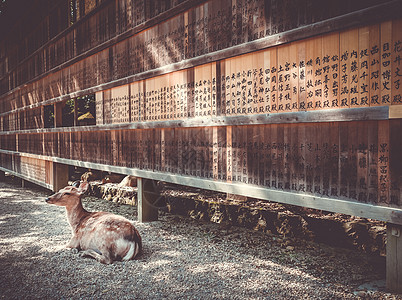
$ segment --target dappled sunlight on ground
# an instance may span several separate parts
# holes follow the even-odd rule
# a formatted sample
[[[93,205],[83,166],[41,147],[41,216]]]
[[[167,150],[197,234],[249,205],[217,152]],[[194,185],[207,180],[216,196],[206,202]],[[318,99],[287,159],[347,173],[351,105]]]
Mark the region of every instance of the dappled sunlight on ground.
[[[137,221],[135,208],[88,197],[83,201],[85,207],[92,211],[105,210],[120,214],[132,220],[142,236],[144,248],[143,253],[138,259],[126,262],[116,262],[111,265],[102,265],[91,259],[81,257],[65,247],[71,235],[64,208],[48,205],[43,201],[48,192],[37,190],[26,192],[21,188],[0,182],[0,189],[8,191],[0,197],[0,297],[15,299],[29,298],[33,295],[43,298],[171,299],[233,299],[302,298],[351,299],[356,297],[355,290],[362,283],[383,278],[383,274],[376,271],[369,257],[354,252],[334,251],[331,247],[294,241],[291,248],[282,247],[273,236],[236,227],[222,229],[218,224],[205,223],[163,213],[157,222],[141,223]],[[375,292],[382,297],[385,292]]]

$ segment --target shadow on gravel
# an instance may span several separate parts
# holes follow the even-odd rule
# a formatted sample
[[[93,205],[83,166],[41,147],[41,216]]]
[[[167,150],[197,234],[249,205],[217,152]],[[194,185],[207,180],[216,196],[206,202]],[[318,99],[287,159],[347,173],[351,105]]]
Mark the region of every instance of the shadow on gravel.
[[[383,262],[361,253],[293,239],[287,239],[234,226],[226,227],[220,225],[162,213],[159,221],[148,223],[134,222],[143,237],[144,253],[138,260],[102,265],[91,259],[80,257],[63,247],[70,238],[71,232],[63,208],[48,205],[43,201],[47,192],[15,189],[0,182],[0,299],[7,299],[176,299],[256,299],[260,298],[285,299],[319,298],[328,299],[355,299],[354,289],[362,283],[383,278]],[[136,208],[87,197],[83,205],[89,210],[104,210],[114,212],[135,220]],[[385,293],[379,292],[378,297],[383,297]]]

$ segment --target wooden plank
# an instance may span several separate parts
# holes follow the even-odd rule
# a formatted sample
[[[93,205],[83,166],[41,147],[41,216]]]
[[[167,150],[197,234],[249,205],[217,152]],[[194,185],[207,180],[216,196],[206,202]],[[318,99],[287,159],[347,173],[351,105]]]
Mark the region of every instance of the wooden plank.
[[[252,139],[252,157],[251,162],[248,163],[252,165],[252,184],[257,185],[259,185],[260,181],[259,174],[260,176],[260,165],[262,161],[260,161],[260,153],[259,151],[261,135],[261,131],[262,127],[258,126],[251,126],[251,128],[249,131],[249,140]]]
[[[139,121],[139,83],[137,82],[135,83],[130,84],[130,120],[131,122],[135,122]]]
[[[323,86],[322,90],[323,94],[323,105],[322,105],[324,109],[335,108],[339,108],[339,85],[340,81],[339,74],[339,33],[335,33],[323,36],[322,45],[322,80]]]
[[[350,122],[352,123],[347,123],[348,137],[347,141],[348,161],[346,168],[347,168],[347,174],[348,174],[346,179],[348,183],[348,188],[349,192],[348,194],[348,198],[356,200],[357,198],[357,194],[356,190],[357,186],[357,167],[358,163],[357,158],[358,145],[356,143],[358,140],[358,127],[357,122]]]
[[[239,93],[238,97],[236,101],[236,114],[241,115],[247,115],[253,113],[254,109],[257,105],[254,101],[253,90],[253,85],[254,81],[253,78],[253,74],[256,69],[254,54],[248,54],[241,57],[239,62],[240,64],[239,69],[236,71],[240,73],[240,77],[237,83],[240,83],[240,86],[236,85],[238,86],[237,93]]]
[[[128,123],[130,119],[129,114],[130,114],[129,95],[129,85],[122,86],[111,89],[111,123],[115,124],[116,123]]]
[[[240,183],[234,183],[222,182],[172,174],[169,174],[151,171],[93,163],[61,158],[51,158],[51,160],[61,163],[83,167],[87,167],[95,169],[147,178],[178,184],[185,185],[227,193],[234,193],[238,195],[289,204],[335,212],[390,222],[394,224],[402,224],[402,210],[397,208],[392,208],[385,206],[379,206],[363,203],[324,197],[322,198],[309,195],[263,188]]]
[[[306,105],[306,110],[314,110],[322,108],[322,83],[321,79],[322,71],[321,65],[322,47],[322,38],[314,38],[306,41]]]
[[[276,114],[267,114],[251,116],[234,116],[214,117],[207,120],[204,118],[193,118],[185,120],[145,122],[138,122],[130,124],[109,124],[97,126],[87,126],[39,129],[18,131],[18,133],[64,132],[89,131],[120,129],[162,128],[186,127],[213,126],[224,126],[250,124],[250,125],[296,123],[335,122],[366,120],[387,120],[389,117],[389,107],[364,107],[362,108],[352,108],[345,110],[326,110],[324,115],[322,111],[295,112]],[[0,132],[0,135],[16,134],[16,132]]]
[[[297,49],[297,59],[296,57],[298,72],[298,103],[297,103],[299,112],[300,111],[306,111],[307,104],[306,99],[307,95],[306,88],[306,48],[305,41],[300,41],[295,43],[295,45]]]
[[[219,170],[219,144],[218,127],[213,127],[209,130],[212,130],[212,144],[213,144],[212,166],[213,178],[214,180],[218,180]]]
[[[338,197],[340,191],[339,186],[340,188],[340,158],[339,154],[340,150],[339,135],[340,135],[339,128],[339,123],[334,122],[330,122],[328,125],[330,129],[329,137],[329,154],[330,164],[329,162],[330,169],[329,173],[330,179],[329,186],[330,190],[329,197]]]
[[[358,78],[358,69],[356,69],[357,64],[358,38],[358,29],[353,29],[340,33],[340,74],[339,72],[340,80],[340,108],[356,107],[357,91],[356,93],[357,85],[356,81]]]
[[[397,20],[392,20],[392,49],[391,60],[392,68],[391,73],[392,83],[391,81],[392,88],[391,92],[392,96],[391,103],[394,106],[401,105],[402,103],[402,69],[401,59],[402,51],[402,19]]]
[[[186,74],[187,90],[187,118],[190,118],[195,116],[195,104],[194,100],[195,94],[194,96],[195,90],[195,86],[194,69],[192,68],[186,71],[187,75]]]
[[[284,189],[288,191],[292,190],[292,176],[294,172],[292,165],[293,160],[291,150],[292,152],[292,143],[294,142],[294,138],[292,130],[293,128],[292,124],[287,124],[283,126],[284,128],[283,152],[283,162],[284,184]]]
[[[389,147],[390,143],[389,138],[389,130],[390,130],[388,121],[379,121],[378,124],[378,167],[377,171],[378,177],[378,202],[381,204],[389,204],[390,200],[389,195],[390,184],[389,167]]]
[[[372,7],[364,10],[360,10],[349,14],[318,23],[313,34],[310,27],[308,31],[303,26],[295,30],[289,31],[286,35],[282,34],[279,40],[277,36],[269,36],[263,39],[258,40],[250,43],[262,44],[267,43],[266,39],[270,39],[272,44],[276,44],[282,42],[286,42],[307,37],[311,35],[323,34],[331,30],[346,28],[348,27],[361,25],[362,21],[369,23],[398,17],[397,12],[401,10],[401,5],[399,1],[392,1],[381,5]],[[115,43],[125,39],[129,36],[133,36],[135,32],[139,32],[150,26],[151,23],[156,21],[156,19],[152,19],[150,23],[146,22],[134,28],[133,31],[128,31],[116,40],[112,40],[99,46],[94,48],[90,53],[85,53],[85,55],[91,55],[113,45]],[[82,60],[82,56],[76,56],[71,63]],[[252,45],[247,45],[248,48],[253,49],[262,49]],[[185,1],[182,5],[187,7],[191,1],[189,2]],[[159,17],[163,20],[162,16],[167,19],[167,15],[161,14]],[[72,26],[68,31],[76,27]],[[65,66],[63,65],[58,68],[62,68]],[[228,56],[236,55],[235,53]],[[72,53],[69,57],[73,57]],[[267,46],[263,46],[264,49]],[[170,16],[171,11],[169,11]]]
[[[377,106],[381,105],[380,100],[380,93],[381,89],[380,82],[380,49],[381,45],[380,40],[380,27],[377,23],[376,25],[370,25],[369,50],[369,59],[370,63],[369,67],[370,75],[369,85],[370,89],[369,94],[370,92],[370,106]]]
[[[402,293],[402,250],[402,226],[393,224],[387,224],[387,240],[386,253],[387,251],[386,260],[386,280],[387,290],[398,293]]]
[[[370,33],[370,35],[371,35],[371,34]],[[361,86],[360,85],[360,87],[361,87]]]
[[[278,98],[278,76],[277,71],[278,65],[277,48],[268,50],[269,52],[270,60],[270,93],[271,109],[271,113],[275,113],[278,112],[278,105],[279,107]]]
[[[380,24],[380,51],[381,55],[380,62],[380,88],[381,92],[380,97],[380,101],[381,105],[391,105],[392,95],[392,79],[391,75],[392,69],[392,65],[391,61],[392,57],[392,21],[387,21]]]
[[[233,133],[232,134],[233,127],[231,126],[227,126],[226,129],[226,146],[226,174],[227,182],[231,183],[233,180],[232,175],[233,177],[233,149],[232,145],[233,139],[232,141]]]
[[[390,144],[389,163],[390,185],[390,201],[391,205],[395,205],[399,208],[402,204],[402,163],[399,157],[402,152],[402,140],[400,139],[400,135],[402,128],[402,119],[398,119],[394,120],[390,120]]]
[[[290,54],[289,52],[290,58],[290,89],[291,107],[291,111],[295,112],[299,110],[299,47],[300,43],[292,43],[290,46]]]
[[[369,171],[369,150],[368,146],[369,142],[369,134],[368,129],[369,131],[370,124],[364,124],[359,122],[357,125],[357,200],[360,202],[368,202],[368,193]]]
[[[314,161],[313,143],[315,140],[315,135],[314,126],[313,124],[309,124],[305,126],[305,143],[304,141],[303,146],[305,153],[305,172],[306,176],[305,182],[306,180],[305,192],[309,194],[313,194],[314,167],[313,161]]]
[[[378,181],[378,122],[372,121],[368,123],[368,202],[372,204],[378,203],[378,192],[379,188]]]
[[[369,106],[370,102],[369,99],[369,95],[370,87],[369,89],[370,79],[369,57],[370,45],[370,26],[367,26],[359,28],[359,41],[358,64],[359,71],[358,86],[358,92],[359,94],[358,99],[358,103],[359,107]]]
[[[291,74],[290,69],[291,62],[290,61],[291,57],[290,56],[290,45],[285,45],[277,48],[277,59],[278,63],[277,78],[278,83],[277,84],[278,93],[277,104],[277,109],[278,113],[287,112],[291,111],[290,86],[290,78]]]

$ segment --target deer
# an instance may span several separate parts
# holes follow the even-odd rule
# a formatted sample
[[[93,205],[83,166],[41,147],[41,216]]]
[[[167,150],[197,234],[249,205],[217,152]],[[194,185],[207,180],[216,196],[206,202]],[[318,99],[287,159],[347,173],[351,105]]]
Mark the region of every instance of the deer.
[[[72,230],[72,237],[66,246],[83,257],[91,257],[104,264],[110,264],[116,261],[126,261],[136,258],[142,251],[142,240],[140,234],[134,226],[131,221],[122,216],[107,212],[89,212],[83,208],[81,198],[88,189],[88,182],[78,182],[72,186],[67,186],[60,190],[56,193],[46,198],[46,203],[58,206],[63,206],[66,208],[67,218]]]

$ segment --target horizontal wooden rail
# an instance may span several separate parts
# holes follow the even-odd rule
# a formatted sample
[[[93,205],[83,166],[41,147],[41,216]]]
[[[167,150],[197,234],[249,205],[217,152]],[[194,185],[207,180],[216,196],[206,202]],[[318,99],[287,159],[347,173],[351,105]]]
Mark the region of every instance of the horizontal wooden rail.
[[[0,171],[6,172],[14,176],[18,177],[22,179],[33,183],[39,186],[41,186],[47,189],[52,190],[53,190],[53,186],[52,185],[39,180],[36,180],[32,178],[22,174],[14,171],[0,166]]]
[[[227,193],[287,204],[345,214],[384,221],[402,225],[402,209],[377,205],[368,204],[349,200],[345,200],[327,197],[318,197],[313,195],[301,194],[290,192],[259,187],[251,184],[237,183],[221,182],[182,175],[166,173],[164,172],[143,170],[102,164],[75,160],[37,155],[31,154],[0,150],[1,153],[30,157],[40,159],[44,159],[63,164],[124,174],[176,184]],[[0,167],[0,170],[8,172],[10,171]],[[22,176],[14,172],[10,172],[20,177]]]
[[[181,120],[157,121],[138,122],[117,124],[111,124],[87,126],[65,127],[24,130],[0,132],[0,135],[5,135],[37,133],[64,132],[78,132],[91,131],[114,130],[149,129],[156,128],[180,128],[203,127],[228,126],[256,125],[273,124],[305,123],[358,121],[369,120],[386,120],[390,118],[390,112],[391,108],[387,106],[382,106],[378,107],[368,107],[341,109],[333,109],[317,111],[310,111],[268,114],[235,116],[198,117]]]

